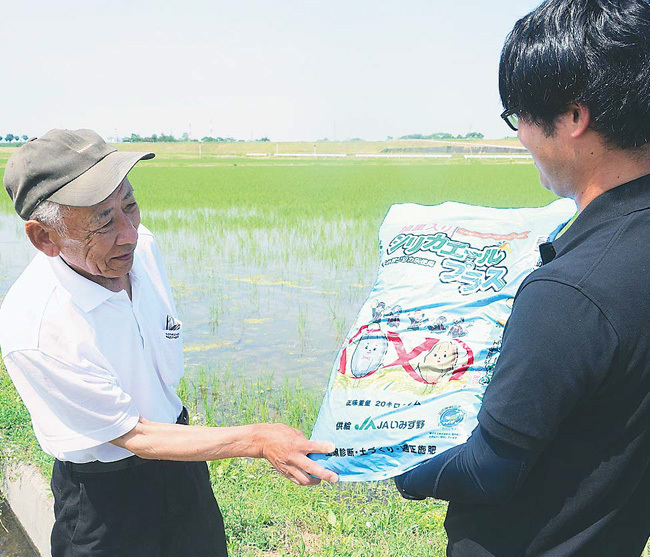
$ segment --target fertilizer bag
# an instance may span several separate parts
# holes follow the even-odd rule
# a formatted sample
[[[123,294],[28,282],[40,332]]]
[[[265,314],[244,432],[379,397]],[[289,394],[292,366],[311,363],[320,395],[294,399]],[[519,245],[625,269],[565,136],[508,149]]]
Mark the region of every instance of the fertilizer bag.
[[[540,208],[496,209],[448,202],[435,206],[408,204],[392,205],[379,231],[380,264],[376,282],[336,357],[312,438],[335,443],[336,450],[328,455],[310,455],[322,465],[338,473],[342,481],[362,481],[386,479],[402,473],[448,449],[466,441],[477,424],[477,413],[500,351],[503,328],[509,316],[516,291],[524,279],[540,262],[538,245],[553,239],[575,213],[575,203],[565,199]]]

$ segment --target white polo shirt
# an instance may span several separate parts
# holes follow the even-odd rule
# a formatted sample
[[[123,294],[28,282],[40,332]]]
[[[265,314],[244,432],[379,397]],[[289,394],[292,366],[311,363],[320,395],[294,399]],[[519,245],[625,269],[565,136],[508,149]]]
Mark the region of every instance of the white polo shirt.
[[[170,330],[169,316],[178,321],[169,285],[154,236],[141,225],[131,273],[132,301],[124,291],[115,293],[83,277],[68,267],[59,257],[50,258],[39,252],[8,292],[0,309],[0,346],[6,367],[31,416],[35,433],[44,451],[60,460],[82,463],[97,460],[107,462],[123,459],[133,454],[108,442],[132,430],[140,416],[153,421],[174,423],[183,408],[174,388],[183,374],[183,356],[180,329]]]

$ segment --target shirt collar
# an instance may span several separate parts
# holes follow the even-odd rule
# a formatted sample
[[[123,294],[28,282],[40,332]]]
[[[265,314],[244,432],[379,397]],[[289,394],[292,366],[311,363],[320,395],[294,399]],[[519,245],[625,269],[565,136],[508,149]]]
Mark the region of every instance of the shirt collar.
[[[634,212],[650,208],[650,175],[646,175],[606,191],[594,199],[577,217],[565,233],[551,243],[541,244],[540,251],[544,265],[557,256],[567,251],[576,240],[594,228],[609,220],[630,214]]]
[[[120,295],[122,291],[118,292],[114,292],[82,276],[72,269],[59,257],[47,257],[48,261],[58,282],[58,286],[68,294],[73,302],[83,311],[87,313],[93,310],[109,299],[114,296]]]

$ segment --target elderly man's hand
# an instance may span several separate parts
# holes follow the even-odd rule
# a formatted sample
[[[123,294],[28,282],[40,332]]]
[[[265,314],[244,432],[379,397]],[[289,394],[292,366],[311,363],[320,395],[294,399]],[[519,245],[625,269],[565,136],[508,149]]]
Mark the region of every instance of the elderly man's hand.
[[[306,456],[311,453],[332,453],[335,448],[333,444],[328,442],[310,441],[298,430],[283,424],[259,424],[259,446],[261,451],[260,455],[268,460],[280,474],[298,485],[317,485],[321,479],[331,482],[339,481],[337,474],[324,468]]]

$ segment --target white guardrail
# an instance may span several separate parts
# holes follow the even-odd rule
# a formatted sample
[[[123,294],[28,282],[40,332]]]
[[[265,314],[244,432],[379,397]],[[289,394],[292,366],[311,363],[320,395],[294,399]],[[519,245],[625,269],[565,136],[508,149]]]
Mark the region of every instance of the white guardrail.
[[[467,159],[530,159],[533,157],[529,154],[478,154],[474,155],[463,155]]]
[[[420,158],[427,158],[448,159],[452,158],[452,154],[414,154],[410,153],[398,154],[364,154],[360,153],[353,156],[360,158],[407,158],[411,159]],[[529,154],[465,154],[464,159],[530,159],[533,157]],[[330,158],[344,158],[348,156],[347,154],[324,153],[274,153],[273,156],[282,157],[296,157],[319,158],[329,157]],[[270,156],[270,153],[246,153],[246,157],[265,157]]]
[[[448,159],[453,156],[449,154],[419,154],[405,153],[403,154],[355,154],[355,157],[366,158],[441,158]]]
[[[315,158],[324,157],[338,157],[338,158],[348,156],[344,154],[320,153],[274,153],[274,156],[289,157],[308,157],[312,158],[317,157]]]

